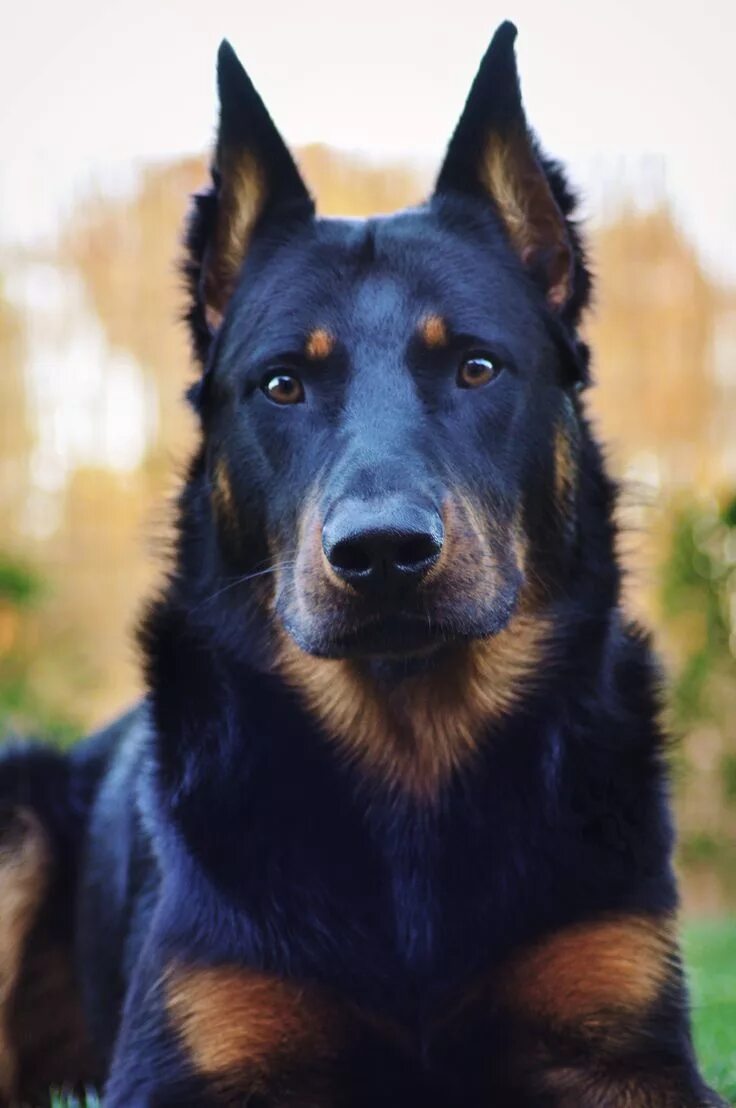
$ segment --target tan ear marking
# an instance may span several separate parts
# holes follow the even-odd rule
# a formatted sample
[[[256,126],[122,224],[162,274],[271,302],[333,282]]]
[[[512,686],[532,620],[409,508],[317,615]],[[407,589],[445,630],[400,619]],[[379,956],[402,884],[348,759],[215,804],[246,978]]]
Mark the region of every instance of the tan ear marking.
[[[537,257],[543,258],[548,280],[547,297],[552,307],[561,307],[570,295],[572,278],[570,249],[564,218],[557,205],[542,167],[538,164],[525,133],[517,130],[504,138],[495,133],[489,134],[479,168],[480,181],[494,202],[507,231],[512,245],[524,264],[533,266]]]
[[[222,168],[222,180],[212,265],[206,277],[207,318],[210,325],[218,325],[232,293],[247,252],[250,238],[265,205],[267,193],[265,174],[255,159],[248,151],[238,151],[227,156]]]
[[[437,314],[430,314],[423,319],[420,325],[420,336],[428,348],[437,348],[447,345],[448,339],[447,327],[443,318]]]
[[[305,348],[308,359],[319,360],[327,358],[334,348],[335,342],[335,338],[325,327],[318,327],[311,331],[307,339]]]

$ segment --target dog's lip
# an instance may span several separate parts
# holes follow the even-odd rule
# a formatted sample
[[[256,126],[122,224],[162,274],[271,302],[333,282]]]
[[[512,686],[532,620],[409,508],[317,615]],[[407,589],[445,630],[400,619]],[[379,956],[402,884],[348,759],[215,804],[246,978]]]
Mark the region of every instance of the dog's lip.
[[[359,650],[364,647],[366,653],[393,656],[412,655],[431,652],[448,640],[448,631],[439,624],[433,624],[426,615],[422,617],[410,612],[393,612],[389,614],[376,613],[358,623],[345,634],[335,638],[335,645]]]
[[[347,628],[321,628],[314,631],[285,620],[285,628],[300,649],[316,657],[330,658],[394,660],[418,660],[431,657],[460,644],[492,637],[506,626],[513,612],[513,605],[486,614],[486,618],[463,628],[413,613],[378,613],[353,624]]]
[[[333,658],[365,658],[404,659],[427,657],[459,644],[493,637],[507,626],[517,607],[520,590],[519,581],[512,581],[476,611],[441,611],[427,607],[385,605],[378,608],[364,604],[334,620],[303,620],[287,605],[277,605],[284,628],[300,649],[316,657]]]
[[[443,646],[452,638],[447,628],[429,621],[426,615],[403,611],[373,613],[356,622],[348,628],[323,632],[313,637],[288,621],[285,628],[299,647],[309,653],[325,657],[361,657],[406,658],[430,655]]]

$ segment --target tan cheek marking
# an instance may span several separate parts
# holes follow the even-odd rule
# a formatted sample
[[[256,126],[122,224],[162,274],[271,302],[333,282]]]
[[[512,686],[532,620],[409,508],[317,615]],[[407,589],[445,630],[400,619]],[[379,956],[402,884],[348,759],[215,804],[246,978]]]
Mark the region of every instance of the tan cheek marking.
[[[210,1079],[227,1078],[238,1073],[265,1074],[278,1058],[303,1059],[305,1063],[331,1057],[335,1051],[336,1017],[324,1000],[297,984],[238,967],[223,966],[203,968],[175,967],[168,972],[165,987],[166,1009],[196,1070]]]
[[[563,514],[569,514],[577,485],[577,472],[574,453],[574,446],[566,427],[560,424],[556,429],[554,443],[555,487],[555,493],[558,509]]]
[[[420,328],[420,335],[425,344],[430,348],[435,348],[446,346],[448,341],[448,337],[447,328],[444,320],[438,314],[430,314],[421,321]]]
[[[318,360],[327,358],[334,348],[335,344],[335,338],[326,328],[317,328],[312,331],[308,337],[305,348],[307,356],[311,359]]]
[[[234,529],[237,525],[237,510],[227,465],[224,459],[219,459],[216,464],[214,474],[214,497],[216,508],[224,520]]]
[[[293,574],[287,583],[289,608],[305,626],[325,620],[336,614],[336,607],[346,594],[351,599],[349,586],[337,576],[327,560],[322,547],[322,520],[320,516],[317,495],[313,493],[307,496],[298,522],[296,548],[296,562]]]
[[[41,906],[48,884],[51,858],[46,836],[39,822],[30,810],[19,808],[12,813],[0,845],[0,1094],[12,1102],[15,1096],[18,1053],[10,1036],[11,1022],[11,1008],[21,973],[28,938]]]
[[[529,538],[524,523],[524,516],[521,506],[516,510],[512,526],[512,533],[511,542],[517,567],[522,576],[526,573],[529,560]],[[528,591],[530,587],[528,582],[524,582]]]
[[[571,927],[544,939],[531,949],[516,956],[506,970],[501,983],[501,996],[510,1009],[525,1017],[558,1026],[583,1028],[591,1020],[593,1027],[609,1013],[643,1014],[658,997],[671,972],[676,950],[672,920],[652,917],[625,916]]]

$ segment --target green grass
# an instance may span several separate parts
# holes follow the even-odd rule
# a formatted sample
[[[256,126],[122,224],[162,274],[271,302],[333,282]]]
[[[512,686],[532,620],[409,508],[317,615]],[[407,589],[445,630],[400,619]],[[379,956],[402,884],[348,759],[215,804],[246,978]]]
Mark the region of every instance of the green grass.
[[[695,1040],[703,1071],[710,1083],[724,1096],[736,1105],[736,918],[728,920],[690,925],[684,932],[684,949],[691,987]],[[100,1100],[91,1094],[83,1106],[78,1100],[52,1095],[50,1108],[100,1108]]]
[[[692,925],[685,930],[684,949],[690,978],[696,1048],[706,1077],[721,1094],[736,1105],[736,918],[728,920]]]
[[[52,1092],[50,1100],[50,1108],[102,1108],[101,1102],[96,1094],[90,1092],[83,1101],[76,1097],[70,1097],[57,1093]]]

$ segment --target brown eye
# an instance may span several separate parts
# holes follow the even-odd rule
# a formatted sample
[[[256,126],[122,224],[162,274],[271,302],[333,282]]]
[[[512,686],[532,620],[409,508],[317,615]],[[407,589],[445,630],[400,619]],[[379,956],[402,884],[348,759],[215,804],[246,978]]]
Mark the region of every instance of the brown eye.
[[[303,402],[305,397],[303,385],[299,379],[293,375],[284,373],[275,375],[269,378],[264,382],[263,391],[268,398],[279,405],[289,405]]]
[[[479,388],[493,380],[500,373],[501,365],[495,359],[488,355],[472,355],[465,358],[461,363],[458,371],[457,382],[459,387],[468,389]]]

